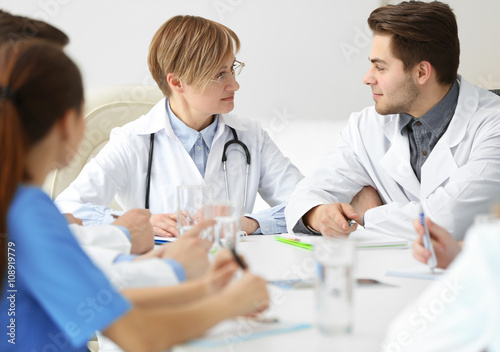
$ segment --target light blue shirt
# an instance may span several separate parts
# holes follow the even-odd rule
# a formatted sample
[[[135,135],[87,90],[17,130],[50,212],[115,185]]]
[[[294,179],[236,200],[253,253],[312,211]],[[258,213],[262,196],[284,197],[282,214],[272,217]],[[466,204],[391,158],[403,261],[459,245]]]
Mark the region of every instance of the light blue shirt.
[[[169,100],[166,100],[166,110],[174,133],[182,144],[194,162],[200,173],[204,178],[208,158],[214,137],[217,131],[219,116],[217,115],[211,124],[201,131],[197,131],[188,126],[177,117],[172,111],[169,104]]]

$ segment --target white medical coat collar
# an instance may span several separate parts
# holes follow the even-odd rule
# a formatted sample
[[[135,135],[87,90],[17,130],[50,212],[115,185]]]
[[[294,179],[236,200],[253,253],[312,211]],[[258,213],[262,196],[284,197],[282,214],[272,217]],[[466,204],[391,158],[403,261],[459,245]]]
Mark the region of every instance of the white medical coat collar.
[[[177,140],[172,128],[165,107],[166,97],[159,102],[145,115],[140,118],[136,127],[136,133],[139,135],[148,135],[152,133],[156,133],[164,129],[166,134],[175,140]],[[247,129],[243,123],[233,114],[225,114],[223,115],[219,115],[219,124],[214,140],[218,138],[225,130],[224,126],[226,125],[233,128],[238,131],[239,130],[243,131]]]
[[[377,116],[380,118],[385,118],[389,120],[383,127],[383,131],[385,135],[391,143],[391,146],[382,159],[381,164],[388,173],[402,186],[416,196],[422,199],[426,198],[430,194],[449,177],[450,173],[458,168],[452,153],[450,149],[458,144],[464,139],[470,120],[477,109],[479,101],[478,91],[469,83],[459,75],[458,80],[460,84],[460,88],[457,106],[453,117],[449,125],[447,130],[437,143],[426,162],[422,168],[422,179],[420,184],[410,165],[409,146],[407,134],[401,135],[399,130],[397,120],[400,115]],[[433,172],[425,172],[429,167]]]

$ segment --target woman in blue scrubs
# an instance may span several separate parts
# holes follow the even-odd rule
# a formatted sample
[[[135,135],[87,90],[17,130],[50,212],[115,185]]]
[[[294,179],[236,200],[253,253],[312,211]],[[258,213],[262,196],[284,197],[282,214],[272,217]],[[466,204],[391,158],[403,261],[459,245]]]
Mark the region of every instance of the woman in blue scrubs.
[[[75,153],[83,135],[84,123],[82,116],[83,88],[80,74],[74,63],[57,47],[42,41],[33,40],[13,45],[5,44],[0,49],[0,233],[9,235],[0,236],[2,257],[0,269],[2,286],[2,298],[0,302],[1,351],[86,351],[85,343],[96,330],[100,330],[125,350],[164,350],[175,344],[197,336],[221,320],[238,315],[247,315],[266,308],[268,294],[263,280],[246,272],[235,285],[226,286],[235,269],[235,264],[227,260],[214,269],[221,285],[213,285],[210,290],[203,291],[191,284],[168,288],[127,291],[128,299],[117,292],[81,249],[69,229],[65,219],[41,188],[46,176],[54,167],[68,164]],[[203,229],[201,224],[195,231]]]

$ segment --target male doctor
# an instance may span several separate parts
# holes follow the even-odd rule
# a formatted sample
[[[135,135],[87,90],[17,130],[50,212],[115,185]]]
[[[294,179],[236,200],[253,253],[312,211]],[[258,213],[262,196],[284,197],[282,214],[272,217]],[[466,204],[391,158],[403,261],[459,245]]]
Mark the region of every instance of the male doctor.
[[[410,239],[416,238],[412,220],[418,216],[419,204],[423,207],[426,216],[445,228],[457,239],[462,239],[467,228],[477,214],[488,212],[491,203],[497,201],[500,195],[500,99],[492,93],[471,84],[457,74],[460,50],[456,19],[450,7],[440,2],[412,1],[378,8],[371,13],[368,23],[374,35],[369,59],[371,66],[362,81],[372,89],[375,106],[351,115],[347,126],[341,133],[341,141],[329,154],[314,173],[300,182],[288,202],[285,213],[288,230],[307,233],[320,233],[325,236],[345,236],[355,230],[358,225],[348,226],[349,218],[370,230]]]

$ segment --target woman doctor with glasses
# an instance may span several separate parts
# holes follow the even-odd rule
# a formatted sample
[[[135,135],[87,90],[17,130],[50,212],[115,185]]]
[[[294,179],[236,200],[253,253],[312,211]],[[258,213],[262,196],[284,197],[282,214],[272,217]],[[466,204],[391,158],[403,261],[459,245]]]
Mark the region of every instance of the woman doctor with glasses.
[[[123,210],[148,207],[152,212],[151,222],[157,235],[177,236],[176,211],[176,186],[194,184],[211,186],[213,200],[229,200],[239,202],[243,209],[242,230],[251,233],[273,234],[287,232],[283,212],[286,200],[303,176],[295,166],[284,156],[257,122],[229,115],[234,107],[235,92],[240,88],[235,77],[245,65],[234,57],[240,46],[239,39],[232,30],[214,21],[192,16],[175,16],[163,24],[155,34],[150,45],[148,61],[151,74],[166,97],[149,112],[134,121],[112,131],[109,142],[94,159],[87,164],[74,182],[56,198],[56,203],[61,210],[84,220],[84,224],[111,223],[116,212],[107,207],[115,196]],[[257,193],[270,205],[270,209],[252,213]],[[227,159],[224,169],[222,161],[223,154]]]

